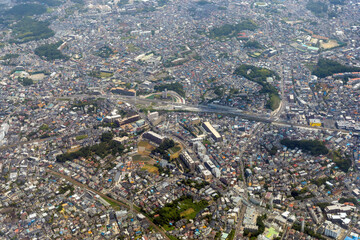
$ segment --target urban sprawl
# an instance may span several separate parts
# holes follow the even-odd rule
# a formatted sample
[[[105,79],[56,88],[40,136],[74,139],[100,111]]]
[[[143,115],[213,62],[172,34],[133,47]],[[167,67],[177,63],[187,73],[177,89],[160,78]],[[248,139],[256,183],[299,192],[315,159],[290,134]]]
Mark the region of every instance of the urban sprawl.
[[[360,3],[355,0],[242,0],[184,0],[0,0],[0,239],[100,239],[183,240],[187,239],[238,240],[360,239],[360,76]]]

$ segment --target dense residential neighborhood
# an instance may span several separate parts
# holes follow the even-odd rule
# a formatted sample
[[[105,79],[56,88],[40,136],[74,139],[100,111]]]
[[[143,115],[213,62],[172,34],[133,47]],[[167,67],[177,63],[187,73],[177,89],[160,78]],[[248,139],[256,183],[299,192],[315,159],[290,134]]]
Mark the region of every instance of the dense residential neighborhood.
[[[257,239],[264,240],[295,239],[360,239],[360,113],[360,27],[359,2],[350,0],[302,1],[293,0],[243,1],[97,0],[0,0],[0,239],[182,239]]]

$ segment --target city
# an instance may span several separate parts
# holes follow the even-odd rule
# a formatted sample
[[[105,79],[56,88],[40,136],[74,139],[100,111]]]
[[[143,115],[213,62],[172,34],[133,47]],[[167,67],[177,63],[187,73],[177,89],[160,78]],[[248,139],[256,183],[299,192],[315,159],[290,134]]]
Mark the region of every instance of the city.
[[[283,239],[360,239],[360,138],[360,2],[348,0],[292,0],[240,1],[196,0],[192,1],[160,0],[0,0],[0,239],[168,239],[172,240],[205,239],[237,240],[242,239],[278,240]]]

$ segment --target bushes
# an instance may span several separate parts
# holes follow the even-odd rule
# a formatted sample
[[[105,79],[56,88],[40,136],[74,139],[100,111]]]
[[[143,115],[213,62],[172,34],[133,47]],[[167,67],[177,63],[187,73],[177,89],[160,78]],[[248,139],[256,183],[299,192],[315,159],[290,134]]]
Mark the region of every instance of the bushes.
[[[4,56],[0,57],[0,60],[7,60],[15,58],[18,58],[19,56],[19,54],[5,54]]]
[[[200,183],[197,181],[196,181],[189,179],[184,179],[180,182],[183,184],[187,186],[193,187],[197,189],[198,190],[200,190],[206,186],[210,184],[209,183],[205,181],[203,181]]]
[[[319,203],[316,205],[320,207],[323,212],[326,207],[331,205],[331,203],[326,202],[320,203]]]
[[[329,2],[332,4],[337,5],[345,5],[345,0],[330,0]]]
[[[270,97],[268,101],[266,107],[272,110],[273,110],[277,109],[279,106],[281,101],[280,97],[276,94],[271,93],[270,96]]]
[[[293,198],[297,200],[301,200],[313,197],[315,196],[310,192],[310,194],[307,188],[304,188],[299,191],[295,190],[291,191],[291,194]]]
[[[324,178],[320,178],[311,180],[311,184],[312,183],[318,186],[319,187],[324,184],[327,183],[325,182],[331,180],[331,179],[327,177],[322,177]]]
[[[67,192],[67,191],[71,191],[70,192],[67,196],[69,196],[73,195],[74,190],[74,186],[69,184],[65,184],[67,185],[60,186],[58,190],[59,192],[59,194],[63,194]]]

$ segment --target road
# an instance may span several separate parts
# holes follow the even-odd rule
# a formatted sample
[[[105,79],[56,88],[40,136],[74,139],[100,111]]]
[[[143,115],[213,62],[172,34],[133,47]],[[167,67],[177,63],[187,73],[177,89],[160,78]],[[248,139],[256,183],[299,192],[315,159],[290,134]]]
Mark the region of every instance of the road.
[[[304,128],[310,130],[318,130],[337,131],[347,133],[350,131],[334,128],[314,127],[304,124],[293,123],[279,118],[284,109],[286,105],[284,90],[284,82],[282,79],[281,84],[281,95],[283,99],[280,109],[276,113],[274,117],[269,114],[260,114],[249,112],[243,111],[239,109],[232,107],[213,104],[205,105],[195,105],[189,104],[173,103],[159,99],[145,99],[137,97],[132,96],[128,96],[109,94],[99,95],[98,97],[127,102],[133,104],[144,104],[148,105],[152,103],[158,104],[153,109],[160,110],[166,110],[170,111],[177,110],[181,111],[198,112],[218,113],[230,115],[235,115],[240,117],[244,119],[252,120],[260,122],[271,123],[285,126],[290,127],[295,127]],[[94,95],[80,94],[82,95],[64,96],[62,98],[77,99],[86,99],[84,98],[94,97]]]
[[[281,63],[280,68],[280,83],[281,97],[281,101],[278,109],[276,110],[274,115],[273,115],[276,120],[279,120],[281,115],[283,112],[286,106],[286,98],[285,94],[284,77],[283,70],[283,66]]]
[[[246,201],[248,198],[247,184],[245,175],[244,170],[244,163],[242,159],[243,154],[248,147],[249,145],[253,143],[250,139],[260,130],[261,130],[264,125],[263,123],[258,123],[252,131],[250,132],[249,137],[249,141],[246,142],[241,149],[241,150],[238,156],[239,156],[240,162],[240,168],[243,180],[243,186],[244,190],[243,197]],[[237,239],[241,239],[239,237],[239,232],[242,225],[243,220],[245,211],[246,210],[246,206],[243,204],[241,213],[240,215],[238,224],[236,225],[235,232],[235,236],[237,236]]]
[[[79,187],[90,191],[102,197],[103,199],[112,201],[119,205],[127,208],[130,209],[131,203],[126,200],[121,198],[121,201],[116,200],[104,194],[93,189],[88,186],[77,181],[69,176],[63,174],[49,169],[45,170],[52,175],[62,178],[70,182]],[[155,224],[146,216],[145,216],[150,225],[154,227],[163,237],[165,239],[170,240],[170,239],[162,229],[160,228]],[[140,212],[133,207],[134,208],[132,208],[134,212],[144,214]]]
[[[234,233],[235,239],[241,239],[241,236],[239,236],[239,232],[243,222],[245,213],[246,211],[247,206],[243,204],[241,208],[240,215],[239,213],[238,223],[236,224],[235,231],[235,235]]]

